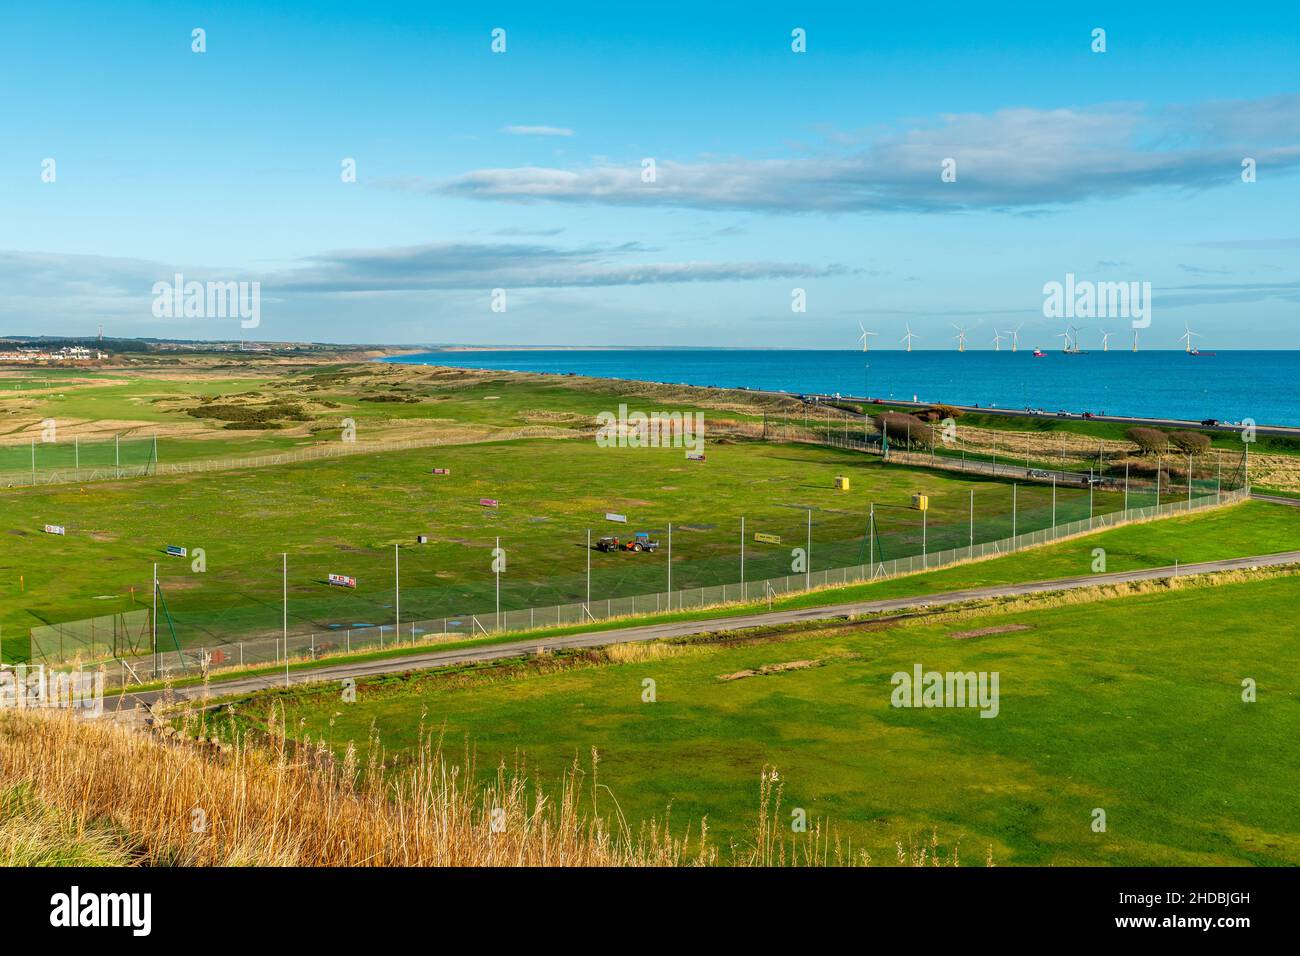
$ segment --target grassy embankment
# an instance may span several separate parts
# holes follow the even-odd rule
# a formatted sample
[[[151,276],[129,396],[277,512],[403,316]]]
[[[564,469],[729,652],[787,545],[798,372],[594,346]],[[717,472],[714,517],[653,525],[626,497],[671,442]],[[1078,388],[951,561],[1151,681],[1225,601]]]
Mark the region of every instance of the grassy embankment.
[[[990,847],[999,864],[1070,865],[1293,864],[1300,861],[1300,818],[1293,799],[1300,771],[1288,756],[1300,721],[1300,702],[1290,676],[1300,664],[1289,615],[1300,594],[1300,575],[1239,574],[1025,601],[890,624],[860,624],[643,645],[409,678],[385,678],[360,684],[356,703],[344,703],[335,687],[279,697],[290,726],[341,753],[355,742],[362,759],[381,752],[394,773],[406,772],[423,726],[458,748],[464,740],[485,767],[524,761],[538,779],[556,778],[578,753],[600,752],[600,776],[632,823],[671,804],[673,820],[693,826],[704,820],[719,840],[741,839],[752,817],[752,779],[767,765],[778,767],[788,804],[833,824],[843,837],[878,859],[907,834],[935,829],[966,847]],[[984,720],[975,709],[901,709],[890,706],[891,675],[920,663],[926,670],[1000,673],[999,715]],[[257,724],[269,703],[253,699],[237,709]],[[1242,681],[1257,682],[1258,702],[1244,702]],[[1095,808],[1106,810],[1106,833],[1091,828]],[[654,681],[655,701],[644,701],[647,679]]]

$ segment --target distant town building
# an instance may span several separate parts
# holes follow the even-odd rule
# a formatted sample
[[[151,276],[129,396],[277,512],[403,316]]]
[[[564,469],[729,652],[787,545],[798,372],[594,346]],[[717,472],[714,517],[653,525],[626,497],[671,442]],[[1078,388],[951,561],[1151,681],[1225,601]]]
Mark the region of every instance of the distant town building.
[[[100,360],[107,358],[107,352],[78,345],[70,345],[54,349],[19,346],[8,350],[0,351],[0,362],[47,363]]]

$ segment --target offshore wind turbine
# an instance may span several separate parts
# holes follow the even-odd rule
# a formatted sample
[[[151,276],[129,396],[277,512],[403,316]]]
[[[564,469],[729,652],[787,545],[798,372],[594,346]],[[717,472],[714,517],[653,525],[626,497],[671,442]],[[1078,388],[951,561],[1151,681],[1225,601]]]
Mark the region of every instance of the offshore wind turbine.
[[[1101,333],[1102,337],[1102,352],[1108,352],[1108,339],[1115,333],[1103,330]]]
[[[1199,337],[1199,333],[1193,332],[1185,321],[1185,332],[1183,336],[1179,337],[1179,341],[1185,341],[1185,351],[1189,353],[1193,352],[1192,337]]]
[[[905,323],[906,333],[902,340],[906,343],[906,351],[910,353],[912,350],[912,339],[917,337],[910,331],[910,323]]]
[[[1009,333],[1011,337],[1011,350],[1013,353],[1017,351],[1018,347],[1018,334],[1023,325],[1024,324],[1018,326]]]
[[[995,336],[992,343],[995,345],[995,352],[1000,351],[1000,343],[1005,334],[996,330],[995,331]]]
[[[1133,352],[1138,352],[1138,332],[1136,327],[1133,332],[1132,349]]]
[[[1071,340],[1069,326],[1065,331],[1056,334],[1056,337],[1061,337],[1065,339],[1064,349],[1065,353],[1071,351]]]
[[[862,344],[862,352],[868,352],[868,337],[877,334],[877,333],[867,330],[863,327],[861,322],[859,322],[861,333],[859,340]]]
[[[1069,327],[1073,335],[1073,346],[1072,351],[1077,353],[1080,352],[1080,338],[1079,334],[1082,329],[1071,324]]]
[[[958,352],[965,352],[966,335],[966,329],[955,324],[951,326],[958,331],[958,335],[953,337],[958,340]]]

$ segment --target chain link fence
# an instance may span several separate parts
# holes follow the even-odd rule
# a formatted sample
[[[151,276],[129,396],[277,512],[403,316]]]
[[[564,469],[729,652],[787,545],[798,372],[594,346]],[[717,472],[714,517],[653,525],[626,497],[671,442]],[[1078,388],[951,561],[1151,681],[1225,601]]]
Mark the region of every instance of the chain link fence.
[[[1237,489],[1100,514],[979,543],[921,551],[885,559],[878,552],[867,562],[757,579],[534,607],[484,611],[431,618],[226,642],[209,645],[169,646],[161,631],[157,638],[158,652],[64,661],[103,668],[109,687],[207,675],[229,669],[325,659],[337,655],[411,647],[433,647],[506,633],[522,633],[537,629],[579,626],[622,618],[681,611],[691,611],[743,602],[758,602],[794,593],[890,578],[1018,552],[1084,533],[1236,503],[1248,497],[1248,490]],[[140,617],[130,618],[131,643],[113,645],[139,648],[144,627]],[[86,645],[86,651],[107,650],[110,640],[106,635],[97,643]],[[42,633],[41,649],[52,648],[48,634]],[[76,622],[84,633],[86,622]]]
[[[346,456],[419,449],[447,445],[535,438],[571,437],[573,430],[537,424],[486,435],[476,439],[458,436],[453,439],[434,437],[416,439],[361,442],[333,441],[282,453],[198,459],[174,462],[166,462],[166,443],[151,437],[100,441],[33,442],[28,445],[0,445],[0,488],[116,480],[152,476],[165,476],[268,467]]]

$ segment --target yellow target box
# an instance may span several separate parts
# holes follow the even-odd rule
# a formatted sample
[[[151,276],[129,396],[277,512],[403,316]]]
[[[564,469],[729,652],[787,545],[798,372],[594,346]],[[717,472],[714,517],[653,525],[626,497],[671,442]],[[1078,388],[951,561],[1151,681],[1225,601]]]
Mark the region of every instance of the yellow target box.
[[[834,486],[836,490],[845,491],[850,490],[850,479],[845,476],[837,476],[834,480]]]
[[[928,495],[918,493],[912,495],[912,507],[918,511],[928,511]]]

